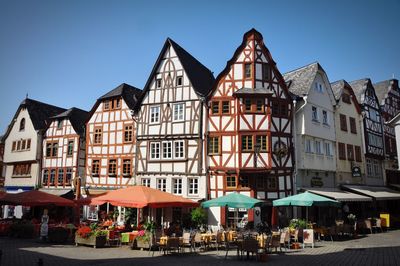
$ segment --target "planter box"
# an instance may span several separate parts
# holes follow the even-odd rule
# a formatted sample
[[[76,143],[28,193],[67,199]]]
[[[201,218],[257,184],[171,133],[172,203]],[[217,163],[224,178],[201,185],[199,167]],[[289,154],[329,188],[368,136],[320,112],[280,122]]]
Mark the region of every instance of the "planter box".
[[[85,245],[89,245],[94,247],[95,248],[100,247],[104,247],[106,243],[106,236],[93,236],[93,235],[88,238],[83,238],[76,234],[75,237],[75,243],[77,247],[80,244]]]
[[[136,247],[139,248],[150,249],[151,247],[151,241],[148,241],[136,240]]]

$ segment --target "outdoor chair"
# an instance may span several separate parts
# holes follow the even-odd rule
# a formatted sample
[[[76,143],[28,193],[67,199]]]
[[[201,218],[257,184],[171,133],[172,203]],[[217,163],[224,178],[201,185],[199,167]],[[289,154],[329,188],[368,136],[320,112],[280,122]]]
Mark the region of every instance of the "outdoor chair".
[[[271,235],[267,235],[267,236],[264,241],[264,249],[266,253],[269,253],[271,248],[272,235],[271,237]]]
[[[241,255],[240,253],[241,258],[243,257],[243,253],[246,252],[247,254],[247,258],[249,258],[249,254],[251,253],[251,254],[256,256],[256,260],[258,260],[258,253],[259,249],[258,246],[258,242],[256,239],[252,238],[246,238],[248,239],[244,239],[241,248]]]
[[[232,249],[236,249],[237,251],[237,255],[239,258],[239,253],[238,246],[236,241],[229,241],[228,236],[228,232],[224,231],[223,233],[222,231],[223,237],[223,244],[226,251],[225,255],[225,259],[227,258],[229,250]]]
[[[369,219],[365,219],[364,222],[363,228],[364,228],[370,231],[371,235],[373,233],[372,228],[371,220]]]
[[[161,247],[161,248],[165,255],[167,252],[176,251],[179,253],[181,248],[180,241],[178,237],[168,237],[168,238],[165,245]]]
[[[217,252],[219,248],[223,246],[223,232],[219,232],[221,231],[217,232],[215,238],[213,238],[209,244],[215,247],[217,250]]]
[[[275,248],[275,252],[277,252],[277,250],[279,247],[281,251],[280,236],[280,234],[273,234],[271,239],[271,243],[270,248],[271,246],[271,251],[272,253],[272,249]]]
[[[289,247],[290,249],[290,233],[289,231],[285,231],[280,234],[280,247],[281,251],[282,245],[286,251]],[[299,231],[297,230],[296,230],[297,232]]]
[[[194,243],[194,235],[189,232],[184,232],[186,233],[183,233],[182,252],[184,248],[190,248],[190,252],[192,252]]]
[[[203,248],[204,251],[205,249],[205,245],[203,240],[202,239],[200,232],[196,232],[194,236],[194,245],[193,245],[195,252],[197,247],[200,249]]]
[[[377,230],[378,229],[382,232],[383,232],[381,224],[381,219],[379,218],[377,219],[376,220],[375,225],[372,226],[372,230],[373,229]]]

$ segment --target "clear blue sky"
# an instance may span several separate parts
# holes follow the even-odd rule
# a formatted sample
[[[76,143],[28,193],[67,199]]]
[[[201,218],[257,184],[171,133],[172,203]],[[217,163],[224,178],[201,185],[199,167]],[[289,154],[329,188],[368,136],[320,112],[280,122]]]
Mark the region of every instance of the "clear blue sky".
[[[145,83],[166,38],[170,37],[178,43],[217,75],[223,68],[241,42],[243,34],[253,27],[263,34],[265,42],[278,66],[279,70],[283,73],[318,60],[326,71],[331,82],[343,78],[349,81],[369,76],[375,82],[395,77],[400,79],[400,0],[389,1],[321,1],[238,1],[234,0],[218,1],[174,1],[114,1],[64,0],[40,1],[0,0],[0,135],[4,132],[19,104],[28,92],[30,98],[67,108],[74,106],[87,110],[91,108],[97,98],[123,82],[142,88]]]

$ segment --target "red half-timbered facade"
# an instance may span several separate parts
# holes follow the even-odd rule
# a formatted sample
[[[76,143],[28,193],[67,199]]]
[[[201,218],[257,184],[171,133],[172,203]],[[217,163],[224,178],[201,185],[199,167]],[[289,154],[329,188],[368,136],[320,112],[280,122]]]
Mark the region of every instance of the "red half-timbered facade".
[[[231,192],[236,191],[252,197],[268,201],[292,194],[293,153],[292,136],[292,102],[285,83],[268,50],[264,44],[262,35],[253,29],[244,35],[243,41],[226,67],[219,75],[208,98],[208,119],[207,125],[208,143],[207,147],[209,175],[208,192],[210,198],[216,198]],[[210,215],[222,224],[231,224],[234,215],[224,208],[218,209],[213,208]],[[248,211],[249,219],[253,221],[253,212]]]
[[[134,175],[135,150],[136,136],[136,123],[133,117],[133,110],[137,101],[141,94],[141,90],[124,83],[118,87],[99,98],[90,113],[86,126],[86,168],[85,172],[86,178],[85,188],[103,190],[120,188],[135,184]]]

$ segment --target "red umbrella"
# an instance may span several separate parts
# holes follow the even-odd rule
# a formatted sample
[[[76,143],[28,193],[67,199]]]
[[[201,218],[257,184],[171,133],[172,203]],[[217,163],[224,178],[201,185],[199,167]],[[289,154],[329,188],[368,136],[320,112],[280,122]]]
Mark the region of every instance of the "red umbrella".
[[[271,222],[271,226],[274,227],[278,225],[278,218],[277,209],[276,207],[272,207]]]
[[[86,197],[80,197],[79,199],[75,199],[74,202],[78,205],[82,206],[83,205],[91,205],[92,201],[96,198],[105,194],[106,193],[100,193],[102,194],[88,196]]]
[[[65,206],[74,206],[74,202],[70,200],[51,194],[47,193],[37,190],[28,191],[14,194],[6,194],[4,197],[0,198],[0,203],[13,205],[34,206],[44,206],[48,205]]]

